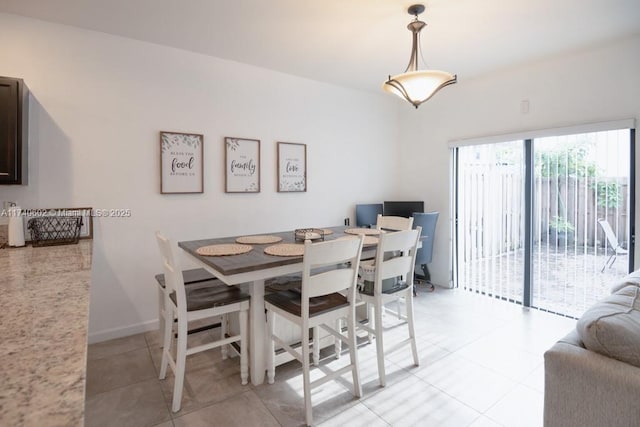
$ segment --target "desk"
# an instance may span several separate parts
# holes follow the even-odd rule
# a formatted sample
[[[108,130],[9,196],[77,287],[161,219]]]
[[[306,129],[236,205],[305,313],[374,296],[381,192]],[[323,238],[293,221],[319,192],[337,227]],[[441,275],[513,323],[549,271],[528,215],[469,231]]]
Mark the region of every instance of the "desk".
[[[265,285],[265,279],[302,272],[302,257],[281,257],[264,254],[264,249],[271,244],[253,244],[253,250],[245,254],[230,256],[201,256],[195,251],[200,247],[210,245],[226,243],[234,243],[237,236],[231,237],[178,242],[178,246],[184,250],[212,274],[228,285],[235,285],[249,282],[249,292],[251,296],[249,357],[251,382],[255,385],[263,384],[266,369],[265,358],[267,341],[266,332],[266,320],[264,303]],[[324,240],[330,240],[347,235],[343,232],[347,227],[342,226],[328,228],[334,233],[326,236]],[[281,243],[290,243],[295,241],[293,230],[288,232],[276,233],[264,233],[284,238]],[[363,249],[363,256],[372,257],[375,252],[375,246]]]

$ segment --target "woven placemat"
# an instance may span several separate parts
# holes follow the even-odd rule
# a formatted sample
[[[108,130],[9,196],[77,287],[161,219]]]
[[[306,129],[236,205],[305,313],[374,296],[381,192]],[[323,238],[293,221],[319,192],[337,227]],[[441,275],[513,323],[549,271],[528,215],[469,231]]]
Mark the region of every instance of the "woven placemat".
[[[279,242],[283,240],[282,237],[271,235],[254,235],[250,236],[244,236],[236,238],[236,242],[242,244],[270,244]]]
[[[333,230],[324,228],[325,229],[321,229],[323,232],[325,236],[330,235],[334,233]]]
[[[363,243],[365,246],[372,245],[377,245],[379,242],[379,238],[374,236],[366,236],[365,234]],[[335,240],[351,239],[355,238],[355,234],[354,236],[343,236],[336,239]]]
[[[208,256],[223,256],[243,254],[248,252],[252,250],[252,246],[248,245],[240,244],[235,244],[219,244],[200,247],[196,251],[199,255]]]
[[[291,257],[292,256],[302,256],[304,253],[304,245],[300,244],[288,243],[283,243],[270,246],[264,249],[264,253],[270,255]]]
[[[357,234],[372,235],[377,235],[381,234],[381,231],[376,229],[362,228],[352,228],[344,230],[344,233],[359,235]]]

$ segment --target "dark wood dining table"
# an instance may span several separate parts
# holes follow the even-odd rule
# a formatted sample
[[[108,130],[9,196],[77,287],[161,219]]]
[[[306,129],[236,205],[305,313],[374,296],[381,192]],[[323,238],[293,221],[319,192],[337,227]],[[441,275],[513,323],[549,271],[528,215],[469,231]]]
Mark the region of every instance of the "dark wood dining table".
[[[264,249],[272,244],[252,244],[253,248],[250,252],[238,255],[224,256],[203,256],[197,253],[198,248],[205,246],[228,243],[235,243],[237,238],[242,236],[223,237],[179,242],[178,246],[197,261],[202,267],[228,285],[234,285],[247,284],[247,289],[251,296],[249,358],[250,362],[250,375],[252,384],[257,385],[264,383],[266,367],[266,354],[267,344],[265,306],[264,307],[265,280],[272,278],[294,274],[302,271],[302,256],[275,256],[264,253]],[[296,243],[303,244],[303,240],[296,242],[294,230],[284,232],[264,233],[260,235],[266,235],[282,237],[282,241],[277,243]],[[330,230],[332,234],[326,234],[323,240],[331,240],[348,235],[343,230],[354,227],[338,226],[340,227],[324,227],[325,230]],[[375,245],[363,248],[363,258],[372,258],[375,254]]]

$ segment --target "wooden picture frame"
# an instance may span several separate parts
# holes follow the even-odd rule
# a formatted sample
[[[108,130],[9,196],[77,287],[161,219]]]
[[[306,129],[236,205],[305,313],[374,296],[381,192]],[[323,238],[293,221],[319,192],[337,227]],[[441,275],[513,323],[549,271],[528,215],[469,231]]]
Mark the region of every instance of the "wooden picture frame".
[[[225,193],[260,193],[260,140],[229,137],[225,137]]]
[[[281,142],[278,142],[277,146],[278,178],[278,192],[307,192],[307,149],[306,144]]]
[[[187,133],[160,131],[160,194],[204,193],[203,165],[203,135]]]

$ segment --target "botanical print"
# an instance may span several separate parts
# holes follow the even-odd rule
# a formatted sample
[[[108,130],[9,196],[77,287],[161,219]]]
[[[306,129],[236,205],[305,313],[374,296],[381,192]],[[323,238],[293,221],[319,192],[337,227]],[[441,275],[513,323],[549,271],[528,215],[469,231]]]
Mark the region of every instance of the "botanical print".
[[[285,143],[279,142],[278,145],[278,192],[303,192],[307,190],[306,185],[306,144]]]
[[[225,138],[226,152],[226,192],[260,192],[260,140],[233,138]]]
[[[194,149],[199,149],[201,143],[200,139],[200,135],[182,134],[162,133],[162,152],[166,153],[174,149],[179,149],[182,147],[188,147]]]
[[[202,163],[202,155],[203,151],[202,142],[203,135],[178,133],[161,132],[161,193],[194,193],[203,192]]]

